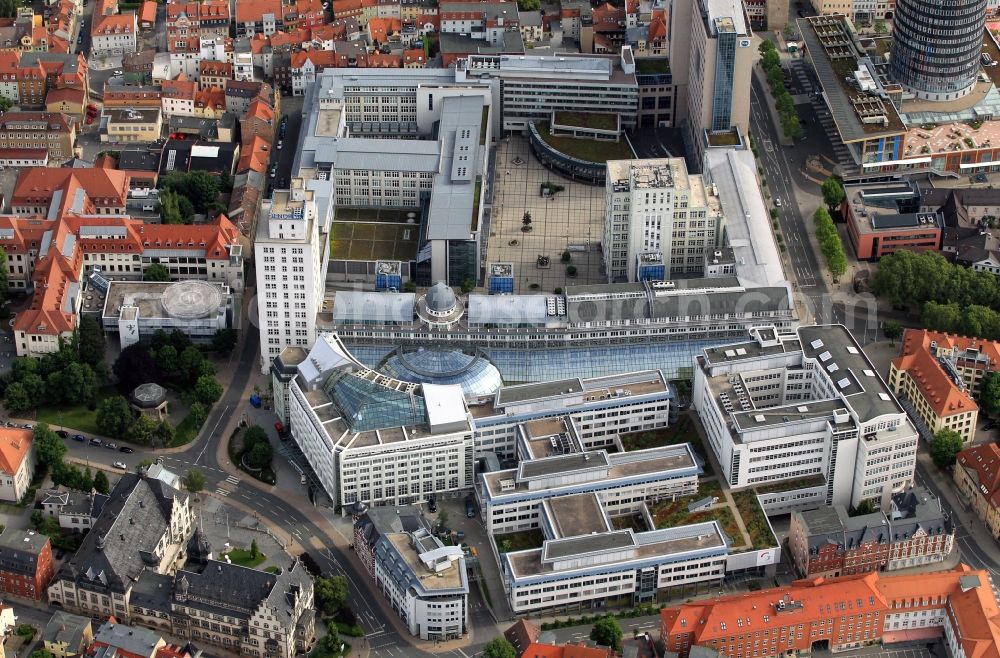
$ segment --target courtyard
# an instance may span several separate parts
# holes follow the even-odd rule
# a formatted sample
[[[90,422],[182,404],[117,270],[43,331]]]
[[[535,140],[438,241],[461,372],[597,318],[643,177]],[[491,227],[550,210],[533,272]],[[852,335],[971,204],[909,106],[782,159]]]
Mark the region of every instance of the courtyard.
[[[602,273],[600,243],[602,239],[605,210],[605,187],[590,186],[566,179],[544,168],[531,153],[527,138],[511,137],[499,142],[497,149],[492,218],[487,254],[487,262],[509,262],[514,264],[515,293],[550,292],[567,286],[607,283]],[[541,185],[548,182],[565,188],[550,196],[542,196]],[[530,231],[522,231],[525,212],[531,215]],[[567,250],[571,256],[569,262],[563,262],[562,257]],[[575,267],[575,277],[568,273],[570,266]]]

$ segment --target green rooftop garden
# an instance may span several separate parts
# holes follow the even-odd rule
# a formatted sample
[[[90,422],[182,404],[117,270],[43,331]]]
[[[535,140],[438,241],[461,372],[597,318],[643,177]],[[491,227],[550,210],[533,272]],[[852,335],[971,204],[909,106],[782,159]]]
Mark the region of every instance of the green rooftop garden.
[[[766,516],[758,501],[755,493],[750,490],[732,492],[732,496],[745,526],[750,536],[754,549],[762,549],[776,546],[777,542],[772,533]]]
[[[637,74],[665,74],[670,73],[669,61],[665,58],[643,58],[635,60],[636,70]]]
[[[511,533],[494,535],[494,540],[500,553],[514,552],[541,548],[544,540],[544,535],[540,529],[529,530]]]
[[[633,159],[635,156],[626,141],[615,142],[574,138],[550,135],[548,122],[540,122],[537,126],[539,134],[548,145],[563,154],[589,162],[604,163],[610,160]]]
[[[615,114],[605,113],[581,112],[559,111],[555,113],[555,122],[561,125],[592,129],[607,130],[611,131],[618,129],[617,117]]]
[[[820,475],[817,475],[812,477],[808,477],[782,481],[756,487],[756,492],[759,494],[780,493],[793,490],[823,485],[826,479]]]

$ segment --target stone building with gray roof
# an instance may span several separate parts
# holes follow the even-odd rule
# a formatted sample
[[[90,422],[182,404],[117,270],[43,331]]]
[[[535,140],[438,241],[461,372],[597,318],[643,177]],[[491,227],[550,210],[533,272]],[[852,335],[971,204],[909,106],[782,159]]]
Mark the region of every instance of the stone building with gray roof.
[[[89,644],[93,637],[92,623],[89,618],[57,610],[53,615],[44,629],[41,637],[44,649],[52,653],[55,658],[67,658],[80,655]]]
[[[191,535],[193,518],[188,494],[173,488],[161,481],[134,474],[126,474],[119,480],[76,554],[62,565],[48,591],[50,603],[57,603],[67,610],[97,617],[113,616],[126,623],[130,620],[129,600],[134,586],[144,573],[165,574],[176,568],[183,559],[183,548]]]

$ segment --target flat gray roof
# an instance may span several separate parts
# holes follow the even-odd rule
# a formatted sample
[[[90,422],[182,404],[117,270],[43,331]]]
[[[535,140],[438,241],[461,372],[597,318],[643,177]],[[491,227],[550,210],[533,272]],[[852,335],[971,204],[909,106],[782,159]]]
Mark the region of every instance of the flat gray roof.
[[[333,316],[334,322],[355,323],[384,323],[389,322],[400,323],[413,321],[416,296],[414,293],[389,293],[354,291],[337,291],[334,298]]]
[[[557,539],[546,541],[542,549],[542,561],[550,561],[578,555],[596,553],[611,550],[622,550],[636,546],[635,536],[628,530],[623,530],[614,532],[561,539]]]
[[[513,386],[505,386],[498,391],[496,405],[501,407],[508,404],[516,404],[534,399],[545,398],[561,395],[582,393],[585,389],[582,379],[576,378],[529,384],[525,384]]]
[[[550,476],[576,471],[608,468],[609,464],[608,455],[602,451],[588,452],[562,455],[536,460],[522,461],[518,466],[518,479],[526,479]]]

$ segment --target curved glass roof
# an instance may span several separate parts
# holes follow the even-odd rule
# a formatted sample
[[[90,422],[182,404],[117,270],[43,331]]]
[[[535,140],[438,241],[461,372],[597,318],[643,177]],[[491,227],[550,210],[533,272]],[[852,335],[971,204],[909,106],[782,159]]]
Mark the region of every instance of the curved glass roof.
[[[458,350],[418,349],[412,351],[394,350],[380,365],[379,370],[387,375],[405,381],[421,383],[447,385],[456,384],[460,385],[466,398],[471,398],[492,395],[504,384],[499,371],[487,357],[480,352],[470,354]]]
[[[359,432],[403,426],[421,425],[426,423],[427,411],[424,399],[418,392],[416,386],[408,386],[405,382],[391,381],[386,385],[370,379],[363,373],[352,373],[345,370],[335,370],[328,379],[324,389],[352,431]]]

